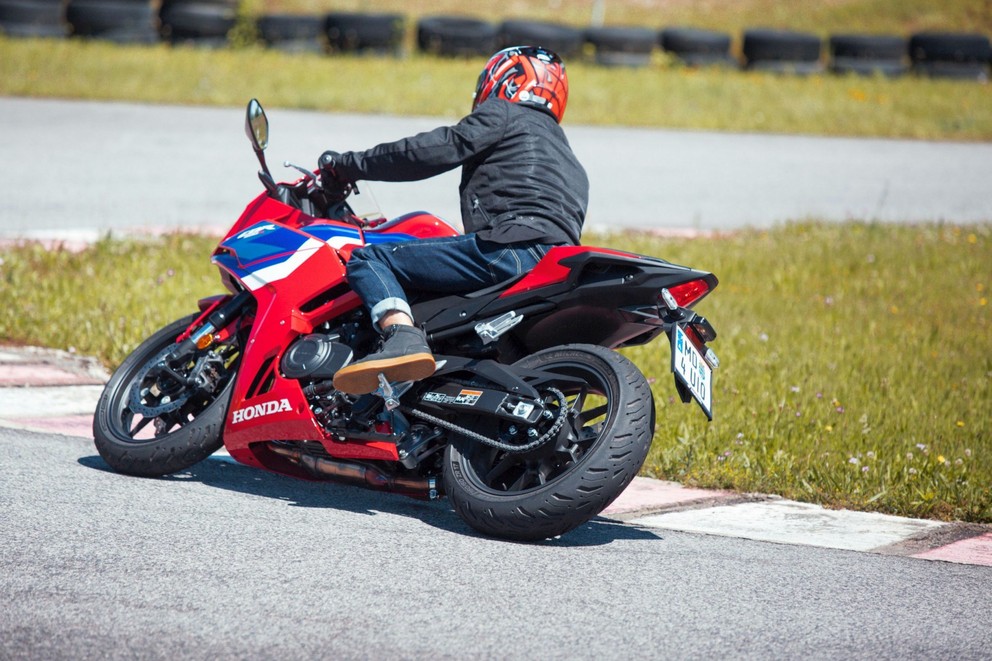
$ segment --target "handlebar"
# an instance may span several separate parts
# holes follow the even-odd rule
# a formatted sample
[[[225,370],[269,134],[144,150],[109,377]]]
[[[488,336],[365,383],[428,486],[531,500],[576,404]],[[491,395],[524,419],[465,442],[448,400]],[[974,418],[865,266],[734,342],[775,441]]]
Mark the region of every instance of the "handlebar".
[[[326,171],[319,170],[315,173],[304,168],[286,161],[283,166],[297,170],[303,177],[293,183],[276,183],[260,172],[260,177],[271,197],[288,206],[301,211],[305,214],[314,218],[332,219],[350,223],[364,228],[372,224],[356,215],[346,201],[352,192],[358,192],[357,187],[350,183],[343,185],[333,178],[329,183]]]

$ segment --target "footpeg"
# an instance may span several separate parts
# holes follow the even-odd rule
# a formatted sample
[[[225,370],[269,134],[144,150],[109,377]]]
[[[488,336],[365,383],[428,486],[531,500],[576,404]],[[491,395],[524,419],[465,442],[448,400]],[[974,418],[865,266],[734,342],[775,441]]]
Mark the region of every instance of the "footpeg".
[[[410,381],[391,383],[387,380],[385,374],[380,372],[377,376],[379,387],[371,393],[374,395],[380,397],[384,400],[386,410],[390,411],[394,410],[400,406],[400,397],[407,392],[414,382]]]
[[[476,324],[474,329],[484,344],[489,344],[496,341],[505,333],[523,321],[523,316],[514,311],[510,311],[498,317]]]

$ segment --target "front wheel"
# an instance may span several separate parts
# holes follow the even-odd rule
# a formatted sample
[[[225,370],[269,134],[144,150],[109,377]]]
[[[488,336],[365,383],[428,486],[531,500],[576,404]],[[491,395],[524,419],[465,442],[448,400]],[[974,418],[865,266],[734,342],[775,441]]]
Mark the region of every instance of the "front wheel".
[[[626,487],[641,468],[651,444],[654,428],[654,402],[648,383],[636,366],[615,351],[593,345],[569,345],[545,350],[519,360],[517,366],[565,377],[551,385],[565,395],[566,420],[557,438],[530,452],[514,453],[465,438],[450,444],[445,455],[444,485],[455,510],[472,527],[486,535],[531,542],[560,535],[588,521],[610,504]]]
[[[99,400],[94,418],[93,429],[95,444],[102,458],[116,471],[132,475],[151,477],[180,471],[204,459],[221,447],[223,428],[239,359],[238,343],[232,341],[203,350],[193,349],[180,356],[171,355],[177,349],[176,338],[196,319],[195,314],[174,322],[152,335],[128,356],[109,380]]]

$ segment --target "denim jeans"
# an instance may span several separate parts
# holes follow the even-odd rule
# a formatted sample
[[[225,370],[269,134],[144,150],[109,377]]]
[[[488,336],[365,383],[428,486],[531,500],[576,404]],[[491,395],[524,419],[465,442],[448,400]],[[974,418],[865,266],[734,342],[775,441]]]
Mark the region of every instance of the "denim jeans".
[[[367,245],[353,252],[347,265],[347,278],[352,288],[369,308],[374,324],[389,311],[400,311],[412,316],[406,292],[415,291],[439,293],[464,293],[491,286],[531,270],[552,246],[534,242],[507,244],[488,242],[469,234],[460,236]]]

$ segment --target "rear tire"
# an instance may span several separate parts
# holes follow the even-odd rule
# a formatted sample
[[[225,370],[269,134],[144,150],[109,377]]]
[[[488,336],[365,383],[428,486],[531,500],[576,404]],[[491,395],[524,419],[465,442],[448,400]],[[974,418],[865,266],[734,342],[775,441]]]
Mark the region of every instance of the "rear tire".
[[[163,328],[150,337],[125,359],[109,380],[98,402],[93,425],[95,444],[101,456],[115,471],[135,476],[154,477],[181,471],[203,460],[222,446],[222,434],[237,368],[235,363],[223,374],[213,392],[192,392],[180,409],[156,416],[142,414],[134,409],[132,390],[148,382],[149,366],[198,316],[190,315]],[[186,395],[186,391],[178,391],[177,397]],[[161,399],[154,403],[163,408]],[[145,437],[154,431],[152,438]]]
[[[516,362],[516,366],[578,378],[586,383],[579,388],[573,380],[557,382],[553,385],[564,393],[571,411],[559,436],[529,453],[510,453],[464,438],[449,444],[444,461],[444,485],[456,512],[474,529],[491,536],[522,541],[540,540],[566,533],[596,516],[625,489],[640,469],[650,447],[654,429],[654,407],[652,394],[644,376],[628,359],[608,349],[592,345],[570,345],[546,349]]]

